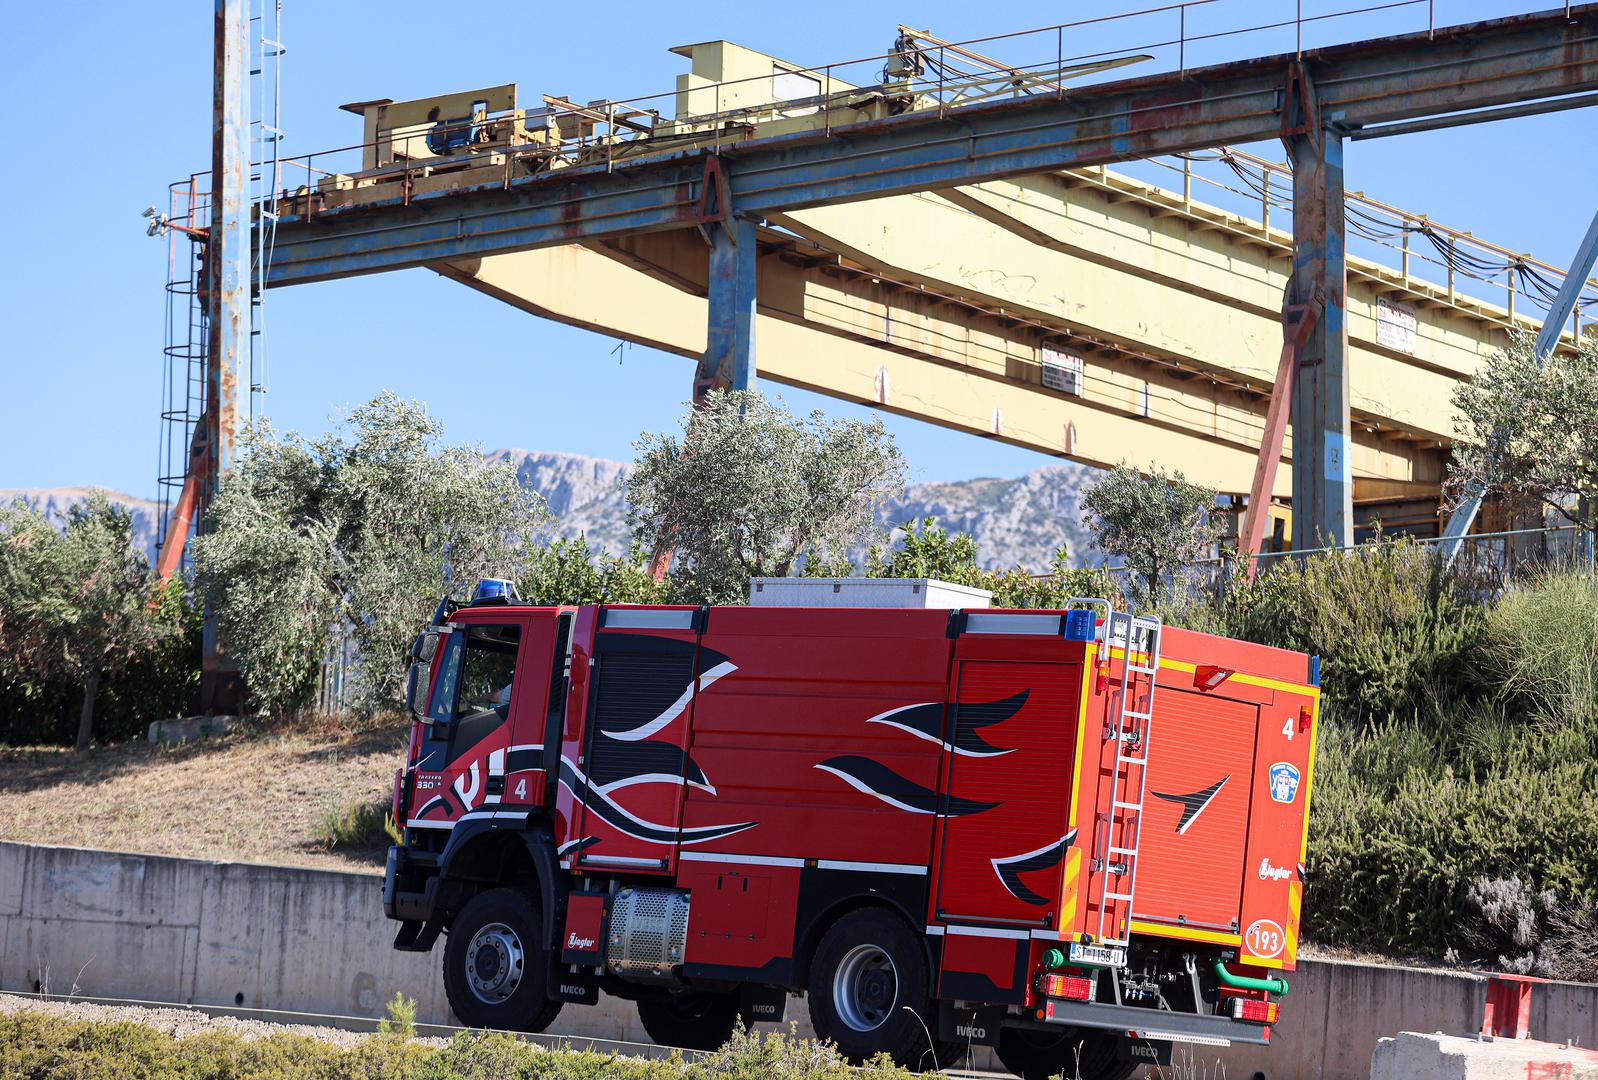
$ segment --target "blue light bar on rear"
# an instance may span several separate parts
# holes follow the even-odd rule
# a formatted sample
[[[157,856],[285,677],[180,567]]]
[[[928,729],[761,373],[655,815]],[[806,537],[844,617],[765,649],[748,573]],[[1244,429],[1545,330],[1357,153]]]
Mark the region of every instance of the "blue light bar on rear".
[[[1064,634],[1065,640],[1092,642],[1096,635],[1096,615],[1091,609],[1073,609],[1066,612]]]

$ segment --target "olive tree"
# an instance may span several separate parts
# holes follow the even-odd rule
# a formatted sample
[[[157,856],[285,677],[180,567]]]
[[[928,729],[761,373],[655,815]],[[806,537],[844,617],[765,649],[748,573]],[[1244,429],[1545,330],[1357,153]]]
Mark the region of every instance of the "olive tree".
[[[1598,342],[1588,337],[1574,351],[1557,351],[1539,365],[1532,335],[1516,334],[1507,347],[1493,354],[1469,381],[1456,387],[1453,400],[1458,417],[1448,486],[1456,496],[1477,484],[1485,493],[1539,502],[1574,524],[1591,530],[1598,522]]]
[[[1169,476],[1161,470],[1152,468],[1146,476],[1122,463],[1083,490],[1082,502],[1097,549],[1108,557],[1120,557],[1132,576],[1128,583],[1128,596],[1159,609],[1170,601],[1172,581],[1183,565],[1208,554],[1221,530],[1208,514],[1215,502],[1215,492],[1187,482],[1180,470]]]
[[[369,711],[397,701],[405,672],[405,649],[445,591],[464,592],[482,577],[516,578],[525,570],[534,535],[549,519],[541,498],[521,487],[512,464],[485,462],[480,448],[445,445],[441,426],[418,404],[385,392],[352,412],[332,433],[316,439],[277,434],[267,423],[253,427],[241,437],[239,462],[224,480],[192,552],[199,585],[218,614],[224,641],[259,706],[276,711],[305,703],[314,687],[318,662],[336,635],[352,636],[358,657],[358,706]]]
[[[132,516],[98,492],[69,510],[64,528],[59,530],[40,512],[19,502],[0,511],[0,664],[45,678],[75,681],[83,690],[74,749],[85,750],[93,738],[95,706],[103,678],[116,676],[180,630],[180,620],[171,617],[177,585],[164,589],[153,578],[145,555],[134,546]]]
[[[817,411],[802,420],[754,391],[712,392],[704,403],[683,418],[681,434],[645,434],[636,442],[637,458],[627,481],[630,524],[639,542],[655,548],[674,544],[679,568],[690,591],[702,599],[737,602],[745,596],[751,576],[789,576],[808,553],[843,550],[871,534],[877,508],[904,488],[905,460],[879,421],[829,420]]]

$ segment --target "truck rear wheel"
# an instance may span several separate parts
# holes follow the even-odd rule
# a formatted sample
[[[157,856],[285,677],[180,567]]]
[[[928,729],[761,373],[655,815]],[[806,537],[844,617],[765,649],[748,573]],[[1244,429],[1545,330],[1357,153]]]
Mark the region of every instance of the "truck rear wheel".
[[[1007,1069],[1023,1080],[1046,1080],[1063,1075],[1088,1080],[1125,1080],[1139,1068],[1138,1062],[1126,1060],[1121,1051],[1121,1037],[1111,1032],[1065,1028],[1056,1031],[1006,1027],[1001,1032],[996,1054]]]
[[[639,1018],[648,1035],[659,1045],[709,1051],[719,1049],[727,1043],[738,1023],[739,993],[716,993],[685,991],[656,998],[640,998],[637,1002]]]
[[[461,909],[449,930],[443,960],[443,975],[447,999],[456,1017],[466,1026],[530,1032],[543,1031],[558,1016],[563,1002],[548,996],[548,953],[540,939],[541,919],[535,900],[517,888],[497,888],[477,894]]]
[[[899,917],[880,909],[862,909],[844,916],[825,933],[811,963],[808,992],[811,1021],[818,1038],[832,1040],[847,1059],[858,1065],[880,1052],[886,1052],[898,1063],[911,1069],[933,1069],[949,1063],[959,1054],[957,1045],[935,1042],[928,1033],[936,1027],[936,1015],[932,1006],[930,973],[924,950],[915,933]]]

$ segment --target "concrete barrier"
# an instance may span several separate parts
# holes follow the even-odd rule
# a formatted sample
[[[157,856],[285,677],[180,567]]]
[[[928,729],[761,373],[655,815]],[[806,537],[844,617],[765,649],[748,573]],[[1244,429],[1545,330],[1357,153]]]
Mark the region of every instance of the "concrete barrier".
[[[397,991],[418,999],[420,1022],[452,1023],[439,978],[439,949],[425,956],[392,950],[393,925],[381,916],[379,876],[0,842],[0,990],[19,990],[377,1017]],[[1483,981],[1462,973],[1334,961],[1305,961],[1295,974],[1271,1048],[1191,1048],[1194,1075],[1217,1075],[1217,1061],[1231,1080],[1366,1080],[1377,1039],[1403,1031],[1463,1033],[1477,1026],[1484,996]],[[1598,1047],[1598,986],[1552,983],[1537,989],[1530,1031],[1547,1040]],[[607,998],[596,1008],[568,1006],[551,1031],[576,1037],[647,1041],[631,1004]],[[792,999],[788,1014],[809,1035],[805,1004]],[[1189,1049],[1178,1046],[1178,1060],[1189,1060]]]
[[[1598,1052],[1525,1039],[1478,1040],[1446,1035],[1427,1035],[1404,1032],[1393,1038],[1380,1039],[1372,1059],[1370,1080],[1598,1080]]]

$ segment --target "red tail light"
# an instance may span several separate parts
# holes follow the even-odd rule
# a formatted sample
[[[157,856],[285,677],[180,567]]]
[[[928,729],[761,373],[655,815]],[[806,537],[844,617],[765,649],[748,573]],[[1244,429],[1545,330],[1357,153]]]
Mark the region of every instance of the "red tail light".
[[[1083,1001],[1091,1000],[1093,993],[1093,984],[1091,978],[1060,974],[1046,974],[1040,977],[1039,986],[1046,997]]]
[[[1242,998],[1233,998],[1232,1011],[1235,1019],[1273,1025],[1277,1020],[1279,1011],[1279,1003]]]

